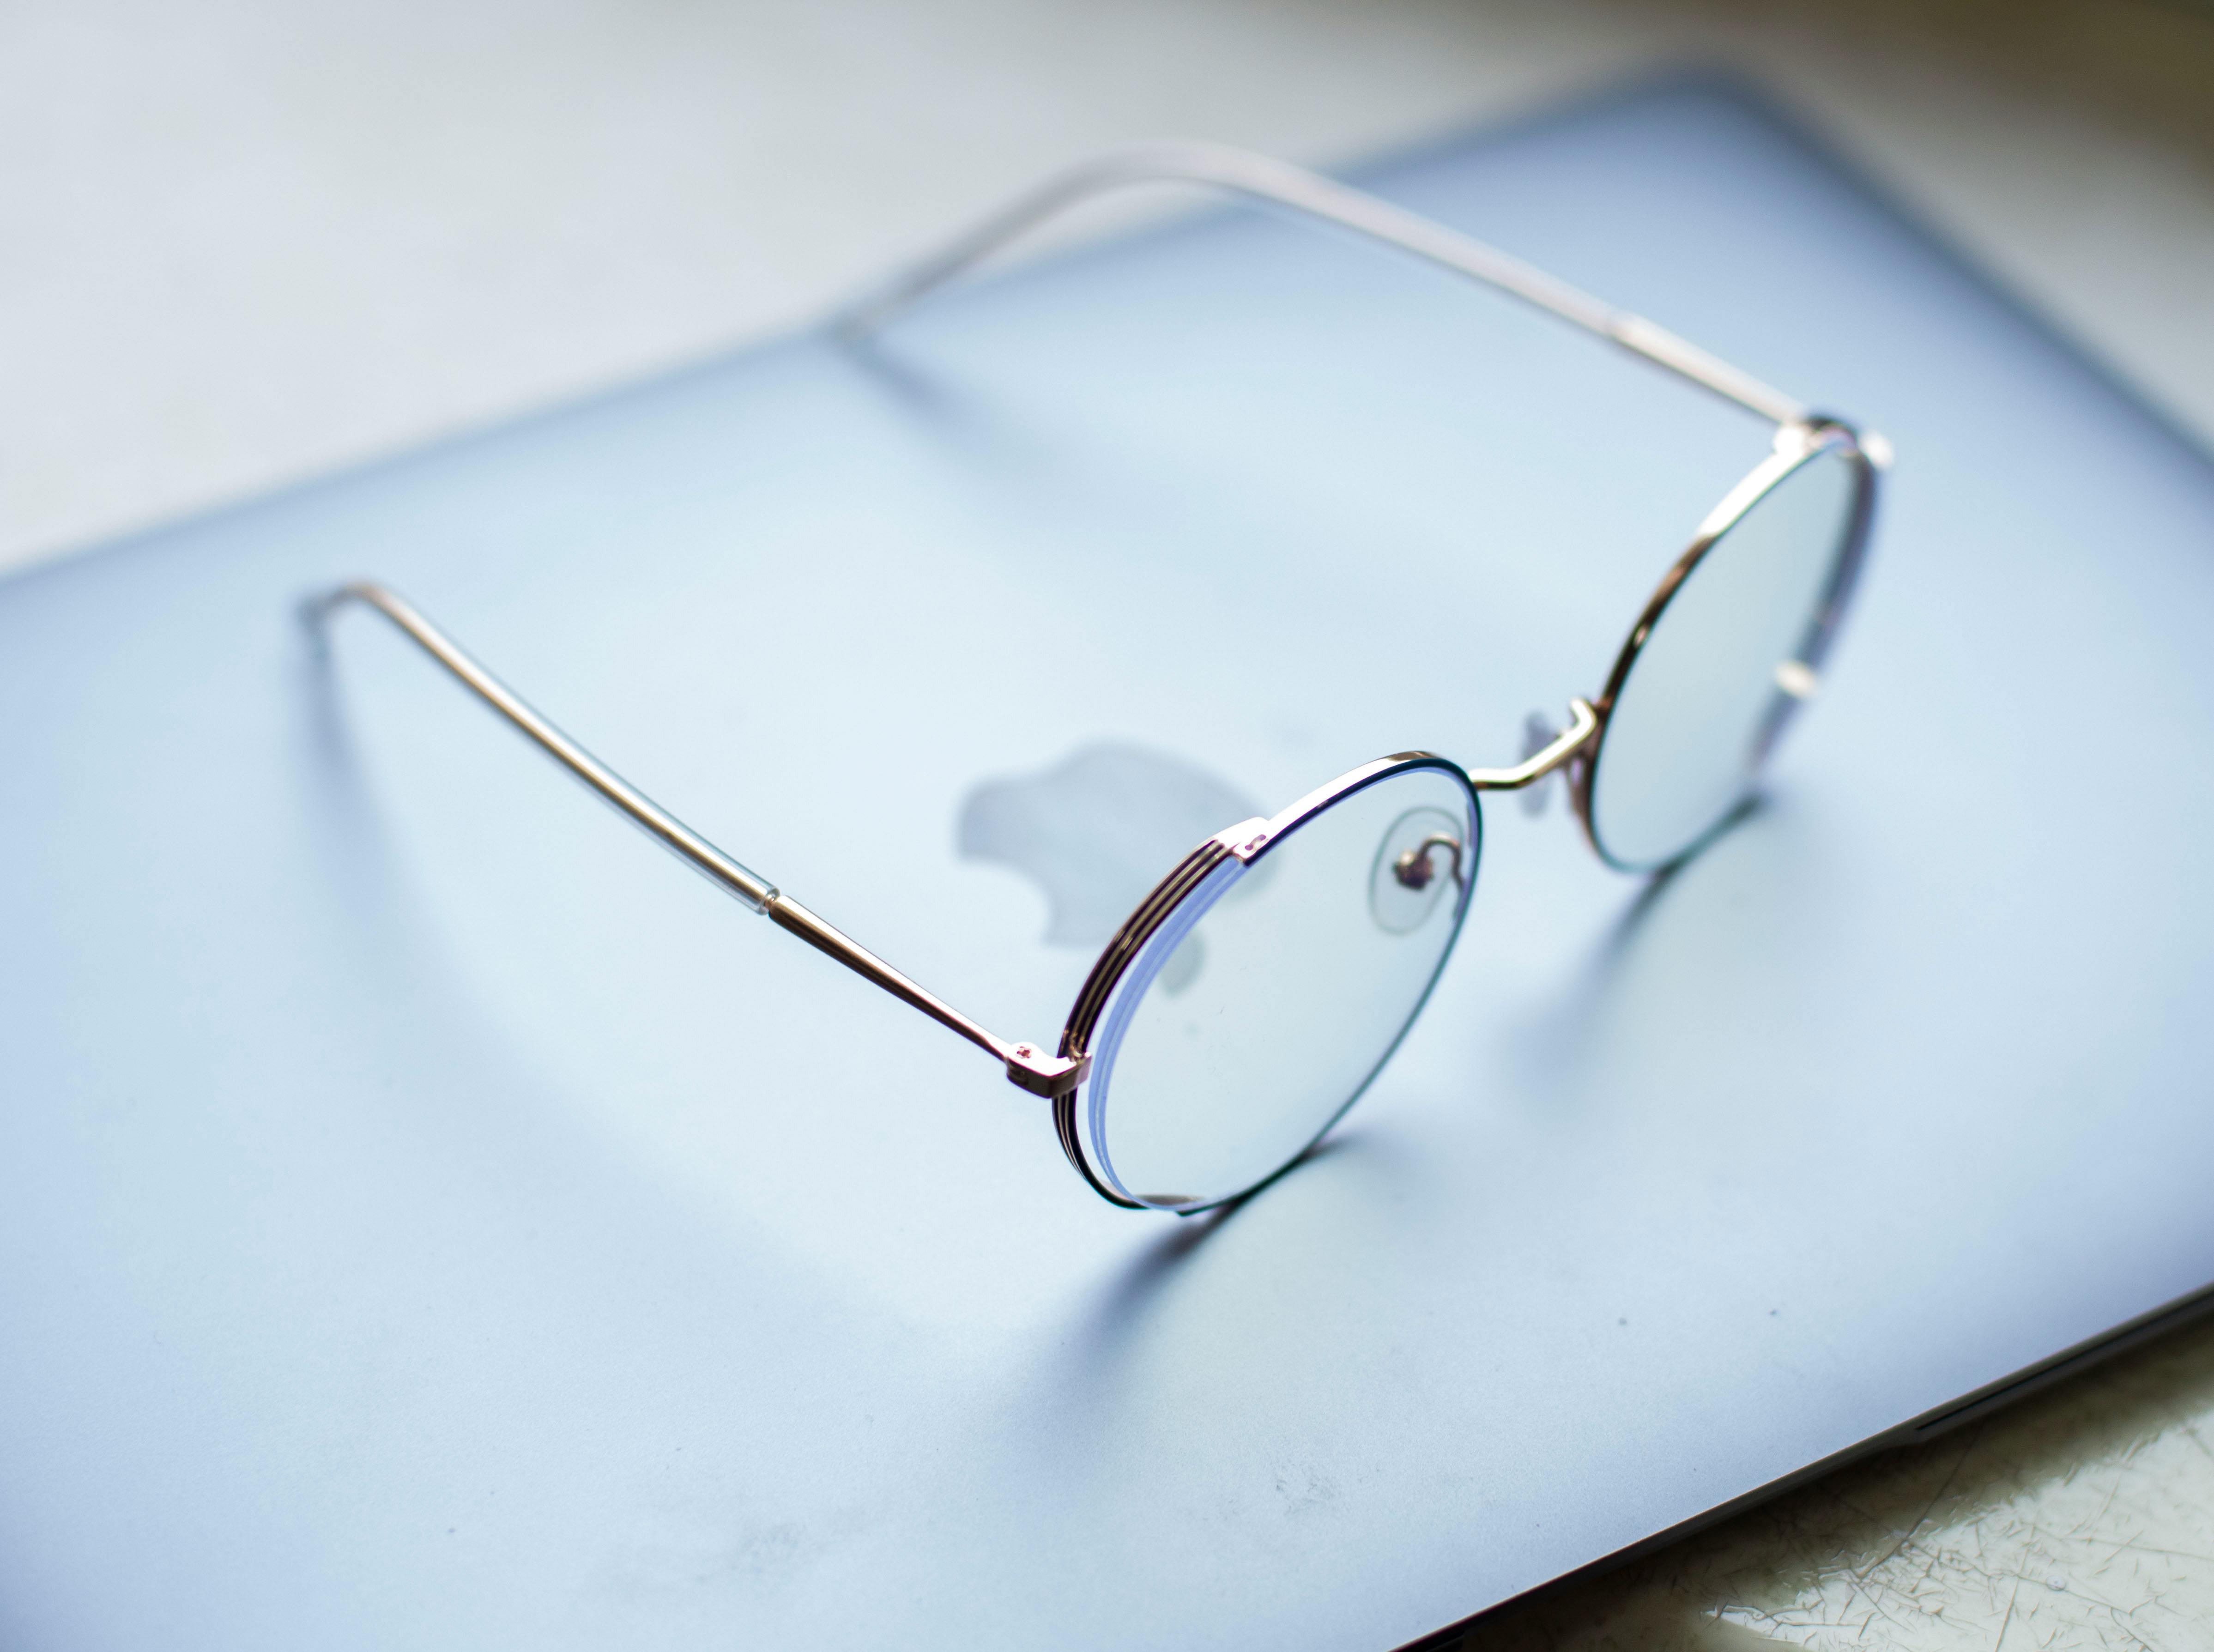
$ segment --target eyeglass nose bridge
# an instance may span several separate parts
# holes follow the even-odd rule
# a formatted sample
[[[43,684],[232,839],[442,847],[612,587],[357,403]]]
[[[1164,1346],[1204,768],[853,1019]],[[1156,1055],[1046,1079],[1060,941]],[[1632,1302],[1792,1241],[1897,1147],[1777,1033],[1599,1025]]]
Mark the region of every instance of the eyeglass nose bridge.
[[[1471,788],[1477,791],[1517,791],[1533,786],[1587,752],[1598,735],[1602,717],[1591,702],[1580,697],[1569,701],[1570,726],[1513,768],[1495,769],[1471,769],[1465,771]]]

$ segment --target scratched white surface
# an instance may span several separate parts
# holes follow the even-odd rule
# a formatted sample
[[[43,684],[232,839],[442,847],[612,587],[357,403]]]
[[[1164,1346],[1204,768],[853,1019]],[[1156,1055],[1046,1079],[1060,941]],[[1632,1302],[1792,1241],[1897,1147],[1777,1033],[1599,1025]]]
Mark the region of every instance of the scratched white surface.
[[[1245,142],[1326,162],[1691,56],[1744,64],[1807,107],[1899,186],[2204,431],[2214,421],[2214,27],[2180,4],[1960,4],[1928,8],[1381,1],[1359,7],[1199,0],[1111,8],[850,0],[811,8],[639,6],[615,1],[303,8],[258,0],[179,9],[122,0],[0,8],[0,563],[26,560],[610,382],[810,314],[821,299],[1041,168],[1111,139],[1173,131]],[[1925,1447],[1860,1464],[1610,1577],[1550,1596],[1470,1637],[1501,1649],[2210,1647],[2214,1635],[2214,1327],[2177,1336]]]
[[[1767,1646],[1934,1652],[2055,1648],[2189,1652],[2214,1644],[2214,1324],[2203,1324],[2135,1351],[1926,1445],[1867,1459],[1620,1572],[1538,1601],[1469,1636],[1468,1645],[1500,1652],[1725,1652]]]

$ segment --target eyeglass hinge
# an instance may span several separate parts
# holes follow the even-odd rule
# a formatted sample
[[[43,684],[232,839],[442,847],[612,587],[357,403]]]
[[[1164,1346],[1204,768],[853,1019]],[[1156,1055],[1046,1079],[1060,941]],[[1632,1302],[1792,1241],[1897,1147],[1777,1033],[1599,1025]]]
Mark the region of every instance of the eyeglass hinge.
[[[1257,817],[1232,826],[1215,835],[1214,840],[1241,862],[1250,861],[1265,847],[1270,837],[1270,821]]]
[[[1086,1076],[1092,1059],[1086,1055],[1072,1057],[1052,1055],[1030,1043],[1012,1045],[1006,1061],[1008,1080],[1029,1093],[1052,1099],[1076,1090]]]

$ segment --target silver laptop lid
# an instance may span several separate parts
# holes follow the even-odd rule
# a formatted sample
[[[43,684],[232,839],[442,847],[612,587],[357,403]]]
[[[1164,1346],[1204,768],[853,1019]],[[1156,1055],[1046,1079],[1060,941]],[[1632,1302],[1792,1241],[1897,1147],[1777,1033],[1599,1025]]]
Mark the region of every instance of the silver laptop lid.
[[[1654,576],[1765,435],[1629,360],[1371,251],[1248,216],[1212,217],[946,296],[865,352],[805,338],[16,578],[0,589],[0,1036],[9,1073],[0,1153],[0,1617],[19,1644],[1367,1644],[1399,1643],[1923,1422],[2214,1281],[2207,1041],[2212,473],[2168,431],[1785,128],[1724,93],[1679,87],[1379,168],[1363,180],[1882,425],[1906,455],[1852,632],[1758,814],[1660,887],[1607,873],[1560,818],[1494,807],[1470,929],[1415,1036],[1321,1153],[1232,1215],[1182,1223],[1110,1209],[1067,1172],[1044,1115],[940,1032],[743,916],[590,805],[392,638],[353,631],[318,669],[291,618],[301,591],[367,568],[391,576],[583,739],[928,982],[1017,1026],[1056,1025],[1090,960],[1102,878],[1068,844],[1114,796],[1123,846],[1232,805],[1265,811],[1365,757],[1410,747],[1508,761],[1526,712],[1592,689]]]

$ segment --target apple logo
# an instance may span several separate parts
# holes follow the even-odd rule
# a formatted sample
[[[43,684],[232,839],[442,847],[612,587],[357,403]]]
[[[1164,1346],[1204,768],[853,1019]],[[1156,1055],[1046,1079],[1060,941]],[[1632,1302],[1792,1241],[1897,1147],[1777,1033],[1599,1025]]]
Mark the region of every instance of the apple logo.
[[[982,780],[968,794],[958,816],[957,846],[962,857],[1005,865],[1035,882],[1049,901],[1049,915],[1045,939],[1055,945],[1097,946],[1106,942],[1160,878],[1206,837],[1263,811],[1226,781],[1180,759],[1126,743],[1099,743],[1085,747],[1052,768],[1030,774]],[[1159,981],[1171,993],[1182,990],[1199,971],[1201,958],[1196,934],[1186,942]]]

